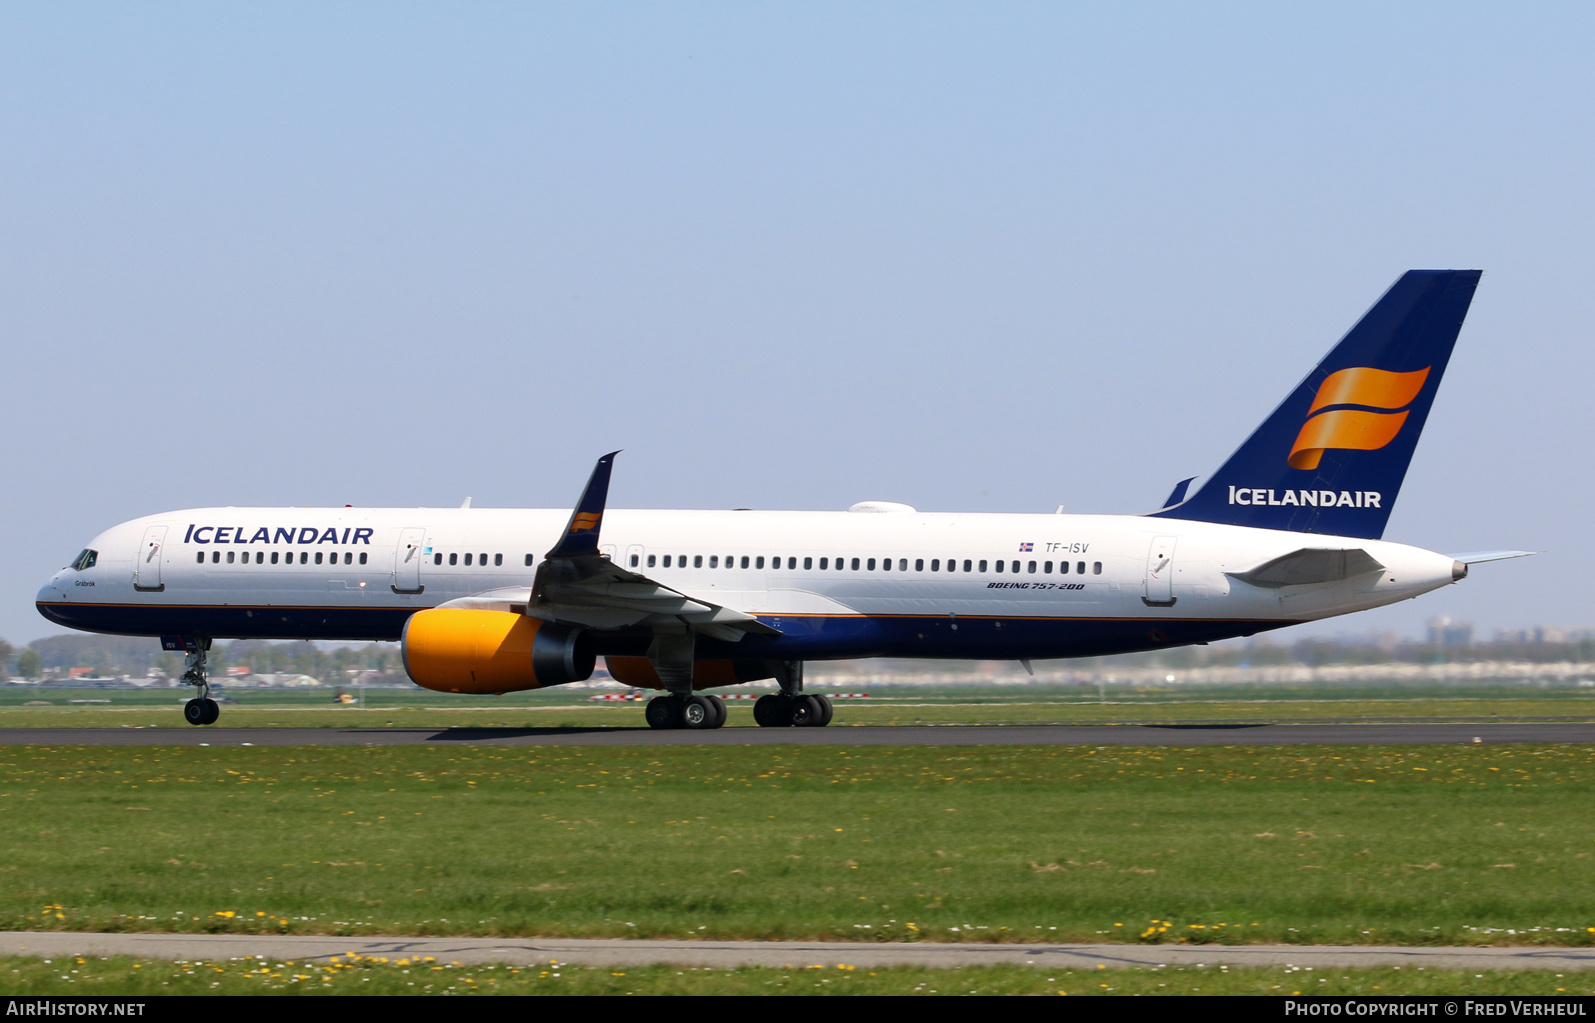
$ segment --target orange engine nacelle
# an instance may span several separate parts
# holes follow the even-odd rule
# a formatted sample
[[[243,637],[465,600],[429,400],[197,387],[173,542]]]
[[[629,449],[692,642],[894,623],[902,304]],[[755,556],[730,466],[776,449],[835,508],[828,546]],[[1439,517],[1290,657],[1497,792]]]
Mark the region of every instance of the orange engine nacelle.
[[[596,661],[580,630],[573,630],[515,613],[499,611],[441,608],[418,612],[407,619],[400,649],[408,676],[419,686],[442,692],[494,694],[552,686],[590,678]]]
[[[754,660],[699,660],[694,662],[692,683],[694,689],[699,689],[740,684],[775,677],[775,672],[769,662]],[[649,659],[645,657],[606,656],[605,660],[609,673],[617,682],[639,688],[663,689],[663,684]]]

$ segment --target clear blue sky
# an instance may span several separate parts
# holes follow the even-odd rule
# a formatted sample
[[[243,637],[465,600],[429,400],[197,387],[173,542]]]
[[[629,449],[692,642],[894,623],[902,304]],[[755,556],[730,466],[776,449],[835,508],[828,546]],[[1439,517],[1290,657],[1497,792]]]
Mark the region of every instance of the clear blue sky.
[[[1398,274],[1409,267],[1482,267],[1486,274],[1386,537],[1446,551],[1523,546],[1546,556],[1477,569],[1464,586],[1319,628],[1416,630],[1433,613],[1495,626],[1595,623],[1580,543],[1593,496],[1586,428],[1592,402],[1595,6],[1380,4],[99,4],[0,3],[0,340],[5,422],[0,454],[0,635],[19,643],[56,631],[31,606],[36,587],[101,528],[136,515],[200,504],[569,506],[597,454],[622,447],[611,500],[619,506],[841,508],[860,499],[902,500],[925,510],[1146,511],[1181,477],[1211,471]]]

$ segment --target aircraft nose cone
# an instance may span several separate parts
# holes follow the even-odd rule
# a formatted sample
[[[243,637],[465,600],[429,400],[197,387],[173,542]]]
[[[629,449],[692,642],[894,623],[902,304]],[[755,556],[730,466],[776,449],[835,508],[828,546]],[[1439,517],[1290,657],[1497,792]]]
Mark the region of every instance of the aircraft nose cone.
[[[61,578],[57,575],[53,577],[41,587],[36,596],[36,602],[43,603],[62,599],[65,594],[63,589],[59,584]]]

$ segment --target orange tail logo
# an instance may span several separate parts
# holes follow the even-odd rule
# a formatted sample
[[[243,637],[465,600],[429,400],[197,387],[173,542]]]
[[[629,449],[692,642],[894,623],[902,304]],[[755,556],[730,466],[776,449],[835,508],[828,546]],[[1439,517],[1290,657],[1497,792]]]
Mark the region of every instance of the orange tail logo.
[[[601,518],[601,513],[579,513],[573,517],[570,529],[571,533],[597,529]]]
[[[1308,418],[1298,435],[1288,457],[1288,464],[1295,469],[1309,470],[1318,468],[1324,451],[1329,449],[1376,450],[1388,445],[1399,433],[1409,413],[1401,410],[1415,399],[1427,378],[1429,368],[1404,373],[1392,372],[1366,367],[1354,367],[1332,373],[1320,386],[1308,413]],[[1381,412],[1349,409],[1318,410],[1349,404],[1385,410]]]

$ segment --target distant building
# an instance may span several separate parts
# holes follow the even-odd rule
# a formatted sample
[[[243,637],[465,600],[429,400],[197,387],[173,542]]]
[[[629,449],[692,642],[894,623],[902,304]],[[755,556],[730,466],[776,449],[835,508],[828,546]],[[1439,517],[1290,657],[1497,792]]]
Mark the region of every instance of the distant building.
[[[1445,616],[1437,616],[1428,622],[1427,644],[1431,646],[1446,647],[1469,646],[1473,641],[1473,627],[1471,623],[1457,622]]]

